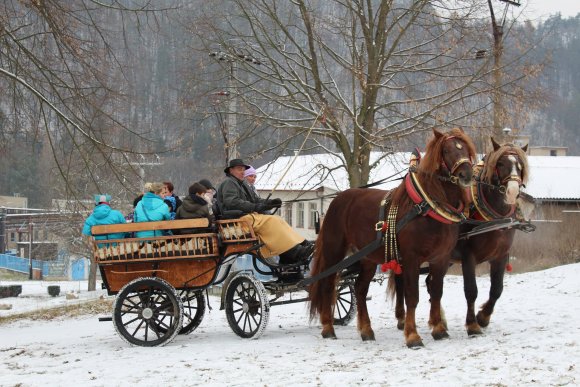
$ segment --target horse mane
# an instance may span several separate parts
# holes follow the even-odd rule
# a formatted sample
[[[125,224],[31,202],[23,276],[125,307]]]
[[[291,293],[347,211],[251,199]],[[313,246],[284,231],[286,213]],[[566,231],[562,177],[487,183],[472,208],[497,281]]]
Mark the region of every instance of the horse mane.
[[[418,177],[423,187],[435,201],[442,202],[446,202],[446,195],[441,182],[438,178],[443,159],[442,154],[442,148],[446,140],[452,137],[458,138],[464,142],[467,147],[468,153],[473,161],[476,155],[476,149],[474,144],[470,137],[465,134],[461,128],[454,128],[447,132],[443,133],[439,136],[434,135],[426,146],[425,154],[418,165],[419,172]],[[403,184],[395,190],[393,197],[399,204],[406,192]]]
[[[429,141],[426,147],[425,155],[420,162],[419,169],[432,177],[436,174],[441,166],[442,160],[442,148],[445,141],[451,137],[457,138],[463,141],[468,148],[469,155],[473,159],[475,159],[476,149],[474,144],[470,137],[465,134],[461,128],[453,128],[448,132],[442,134],[444,135],[439,137],[435,136]]]
[[[507,153],[515,153],[521,162],[522,166],[522,183],[526,185],[529,175],[529,168],[527,155],[521,148],[510,143],[502,144],[499,149],[491,152],[485,157],[485,161],[482,173],[482,180],[487,183],[491,184],[495,171],[497,163],[500,157]]]

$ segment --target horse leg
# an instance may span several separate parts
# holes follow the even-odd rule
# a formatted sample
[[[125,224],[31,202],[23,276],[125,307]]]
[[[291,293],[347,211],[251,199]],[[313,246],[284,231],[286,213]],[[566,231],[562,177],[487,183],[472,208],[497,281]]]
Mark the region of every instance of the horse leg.
[[[477,298],[478,292],[475,273],[475,257],[469,252],[466,257],[463,258],[462,263],[462,270],[464,285],[464,292],[467,304],[466,322],[465,325],[469,336],[482,334],[481,328],[476,319],[475,312],[475,302]]]
[[[397,329],[403,330],[405,325],[405,317],[404,294],[404,281],[402,275],[396,275],[393,273],[395,284],[396,305],[395,303],[395,316],[397,320]]]
[[[370,284],[376,270],[376,264],[364,265],[356,280],[355,285],[355,293],[357,304],[357,325],[363,341],[375,341],[375,336],[371,326],[366,300]]]
[[[431,300],[429,325],[432,327],[432,337],[436,340],[440,340],[448,337],[447,328],[446,323],[442,317],[441,304],[441,300],[443,292],[443,282],[447,269],[447,263],[441,264],[430,264],[430,270],[429,274],[431,278],[430,283],[430,292]]]
[[[404,298],[407,309],[407,312],[405,318],[404,333],[406,344],[409,348],[414,348],[423,346],[422,340],[419,334],[417,333],[415,315],[417,306],[419,299],[419,288],[418,284],[419,278],[419,272],[417,267],[410,267],[410,264],[403,269],[404,281]]]
[[[509,253],[500,259],[494,260],[490,262],[490,280],[491,282],[489,294],[489,299],[482,307],[477,316],[477,321],[481,327],[488,327],[491,315],[493,312],[495,304],[502,294],[503,288],[503,282],[505,270],[505,267],[508,261]]]
[[[328,338],[335,339],[337,338],[335,333],[333,324],[334,322],[334,316],[333,312],[335,301],[336,294],[332,299],[334,301],[325,303],[322,307],[320,311],[320,321],[322,326],[322,330],[321,334],[323,338]],[[335,273],[319,281],[320,283],[321,289],[325,289],[325,293],[328,295],[336,293],[334,284],[336,283],[336,278],[337,274]]]

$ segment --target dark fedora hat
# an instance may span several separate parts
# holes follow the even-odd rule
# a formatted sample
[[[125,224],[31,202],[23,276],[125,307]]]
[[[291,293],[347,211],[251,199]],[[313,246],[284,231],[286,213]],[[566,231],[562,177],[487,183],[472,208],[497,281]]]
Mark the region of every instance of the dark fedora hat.
[[[224,169],[224,173],[228,173],[230,168],[238,166],[244,166],[246,170],[250,168],[250,166],[245,164],[242,159],[232,159],[231,161],[230,159],[229,165]]]

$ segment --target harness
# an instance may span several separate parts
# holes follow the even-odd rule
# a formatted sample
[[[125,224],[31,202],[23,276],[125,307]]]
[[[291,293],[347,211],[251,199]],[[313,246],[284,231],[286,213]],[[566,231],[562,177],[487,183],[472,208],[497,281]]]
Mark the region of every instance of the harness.
[[[419,215],[428,216],[444,224],[460,223],[466,220],[462,212],[464,207],[462,202],[459,210],[450,206],[444,207],[439,205],[426,194],[418,180],[416,167],[420,159],[420,151],[416,148],[412,153],[409,171],[405,179],[405,186],[408,194],[415,205],[397,222],[398,205],[392,205],[391,196],[392,191],[388,192],[380,203],[378,221],[375,225],[376,236],[373,241],[352,255],[346,258],[335,265],[316,275],[299,282],[298,286],[306,286],[346,268],[359,261],[368,254],[374,251],[384,244],[385,252],[385,263],[380,266],[382,271],[392,270],[396,274],[401,274],[402,270],[396,237],[399,232],[413,219]],[[450,173],[450,178],[439,176],[441,180],[457,183],[457,179],[453,179],[452,173],[463,163],[472,163],[470,159],[462,158],[449,169],[444,163],[443,165]],[[388,213],[385,218],[388,209]]]
[[[424,190],[419,181],[417,174],[417,166],[420,160],[420,153],[416,149],[412,155],[410,162],[410,170],[405,179],[405,187],[408,195],[415,205],[411,213],[415,212],[412,217],[407,220],[403,225],[397,226],[400,230],[410,220],[417,215],[428,216],[437,221],[446,224],[460,223],[466,219],[463,213],[464,205],[461,201],[459,208],[455,208],[447,204],[441,205],[432,200]],[[466,162],[471,162],[467,159],[460,159],[454,166],[450,171],[450,176],[456,170],[458,166]],[[453,179],[448,179],[441,177],[443,180],[447,180],[453,183],[458,183]],[[406,218],[405,216],[401,221]]]
[[[470,187],[470,191],[472,202],[470,209],[469,218],[482,221],[489,221],[511,217],[515,213],[517,208],[516,204],[511,205],[507,213],[502,214],[493,209],[483,194],[483,187],[485,186],[497,190],[504,195],[506,190],[505,185],[510,181],[516,181],[521,187],[522,183],[522,180],[519,175],[515,175],[511,174],[507,176],[502,180],[499,179],[499,175],[497,169],[495,171],[499,185],[489,184],[482,181],[482,175],[485,164],[485,160],[481,160],[474,168],[474,180]],[[506,152],[505,154],[518,155],[514,152]]]

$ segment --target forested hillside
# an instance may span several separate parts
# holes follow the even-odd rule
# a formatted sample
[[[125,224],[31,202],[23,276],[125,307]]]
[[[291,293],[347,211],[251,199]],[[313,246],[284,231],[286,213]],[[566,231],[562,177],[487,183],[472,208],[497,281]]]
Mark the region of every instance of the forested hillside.
[[[141,180],[172,180],[182,195],[190,183],[201,178],[220,179],[227,155],[224,146],[227,125],[236,125],[239,153],[253,163],[260,164],[282,153],[291,153],[301,145],[313,118],[328,131],[349,123],[344,109],[339,116],[327,109],[309,111],[310,119],[295,109],[284,111],[285,102],[275,105],[272,96],[304,92],[297,89],[281,89],[264,91],[262,74],[282,70],[271,65],[293,49],[289,41],[279,45],[275,57],[257,55],[266,48],[246,44],[254,31],[230,2],[190,0],[180,3],[167,0],[154,3],[150,10],[94,6],[81,11],[58,1],[6,3],[0,7],[0,80],[0,195],[20,194],[29,197],[30,207],[48,206],[52,198],[82,199],[82,195],[106,190],[121,200],[130,200],[140,189]],[[513,60],[514,79],[525,72],[522,88],[542,97],[526,114],[512,110],[515,118],[508,124],[523,134],[532,134],[532,144],[569,146],[569,155],[580,155],[580,15],[570,19],[554,17],[536,25],[520,20],[508,22],[512,35],[506,34],[505,50],[508,58],[520,55],[526,60]],[[413,100],[408,107],[387,107],[374,117],[377,127],[385,126],[384,136],[379,129],[368,141],[375,150],[406,150],[409,143],[422,143],[429,125],[463,125],[474,132],[489,127],[489,104],[481,80],[466,87],[464,94],[473,93],[479,99],[457,99],[457,105],[439,104],[431,115],[421,112],[413,116],[413,127],[405,126],[410,114],[425,108],[419,96],[458,86],[433,79],[430,71],[396,74],[396,69],[408,64],[400,57],[405,48],[391,58],[384,79],[395,80],[386,95],[397,101]],[[430,15],[412,27],[407,46],[426,38],[458,31],[453,54],[459,57],[490,42],[488,17],[451,20],[449,28],[432,22],[440,16],[427,3],[421,11]],[[361,107],[365,100],[347,91],[357,82],[367,85],[368,67],[359,70],[344,64],[345,68],[323,81],[336,84],[336,95]],[[314,1],[316,11],[328,18],[317,19],[314,28],[332,44],[332,36],[349,19],[327,3]],[[340,147],[321,130],[315,143],[313,133],[302,152],[340,151]],[[74,125],[34,98],[33,87],[52,97],[49,102],[79,125]],[[306,129],[291,134],[268,118],[284,116]],[[337,43],[336,50],[344,57],[350,52],[366,51],[363,40],[353,40],[354,44]],[[292,14],[290,5],[279,4],[288,25],[298,24],[300,14]],[[438,42],[434,40],[422,47],[426,53],[449,47],[449,40]],[[245,51],[226,51],[227,47],[241,47],[234,31],[244,37]],[[442,55],[428,59],[442,67],[432,73],[445,74]],[[527,63],[543,71],[526,73],[522,63]],[[342,65],[329,51],[320,55]],[[369,119],[354,111],[355,120]],[[402,80],[414,85],[403,90]],[[525,105],[532,104],[523,97],[517,100]],[[453,70],[458,78],[462,75],[458,66]],[[470,66],[486,67],[472,60]],[[322,101],[332,108],[337,102]],[[235,122],[228,112],[236,110]],[[509,116],[513,101],[506,104]],[[307,40],[291,44],[306,46]],[[295,55],[297,69],[303,65]],[[227,29],[229,36],[217,35]],[[481,30],[483,35],[467,35]],[[365,157],[352,153],[352,159]],[[409,7],[413,2],[398,2]],[[79,0],[69,4],[86,4]],[[288,72],[285,77],[299,76]],[[335,70],[330,63],[327,72]],[[231,59],[232,53],[241,57]]]

